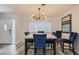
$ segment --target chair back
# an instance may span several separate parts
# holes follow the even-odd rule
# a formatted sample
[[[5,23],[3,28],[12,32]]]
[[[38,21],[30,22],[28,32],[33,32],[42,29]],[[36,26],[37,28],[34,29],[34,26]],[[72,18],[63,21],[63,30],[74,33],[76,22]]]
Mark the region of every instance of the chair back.
[[[56,32],[52,32],[52,33],[54,36]]]
[[[29,33],[30,32],[25,32],[26,37]]]
[[[74,42],[77,37],[77,33],[73,32],[71,32],[70,35],[69,40],[73,42]]]
[[[44,33],[44,31],[38,31],[38,33]]]
[[[56,31],[55,35],[57,38],[61,38],[62,35],[62,31]]]
[[[37,34],[33,34],[34,44],[34,48],[45,48],[46,46],[45,44],[46,40],[46,36],[48,35],[44,34],[39,35]]]

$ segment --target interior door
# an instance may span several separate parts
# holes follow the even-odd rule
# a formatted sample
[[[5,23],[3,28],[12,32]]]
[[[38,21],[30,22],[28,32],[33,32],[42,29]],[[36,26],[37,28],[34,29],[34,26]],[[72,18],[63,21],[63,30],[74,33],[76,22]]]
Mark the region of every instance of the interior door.
[[[12,33],[11,35],[12,31],[11,33],[12,26],[12,24],[11,20],[0,20],[0,44],[11,44],[11,39]]]

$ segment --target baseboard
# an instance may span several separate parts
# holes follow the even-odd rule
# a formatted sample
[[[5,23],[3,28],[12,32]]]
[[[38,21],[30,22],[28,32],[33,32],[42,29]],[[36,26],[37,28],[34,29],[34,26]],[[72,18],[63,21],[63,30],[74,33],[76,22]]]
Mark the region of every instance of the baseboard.
[[[13,45],[10,43],[0,43],[0,45]]]
[[[22,46],[23,46],[24,42],[18,42],[16,45],[17,50],[18,49]]]

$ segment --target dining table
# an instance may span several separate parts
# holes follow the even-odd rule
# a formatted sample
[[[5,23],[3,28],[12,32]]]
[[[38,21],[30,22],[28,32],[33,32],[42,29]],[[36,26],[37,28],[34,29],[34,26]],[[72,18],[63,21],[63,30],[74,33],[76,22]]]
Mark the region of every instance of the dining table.
[[[46,44],[49,44],[50,42],[53,43],[53,52],[54,50],[53,54],[56,55],[56,47],[57,37],[55,36],[51,33],[39,33],[41,34],[37,33],[30,33],[30,34],[24,37],[25,41],[25,55],[27,55],[28,49],[28,43],[33,43],[34,42],[33,38],[33,34],[38,34],[39,35],[43,34],[47,34],[46,39]]]

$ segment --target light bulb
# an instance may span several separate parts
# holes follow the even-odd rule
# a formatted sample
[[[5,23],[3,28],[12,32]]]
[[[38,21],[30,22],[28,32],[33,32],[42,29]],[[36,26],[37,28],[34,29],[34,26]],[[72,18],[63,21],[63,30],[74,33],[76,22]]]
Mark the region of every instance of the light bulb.
[[[43,15],[45,15],[44,11],[42,14]]]

